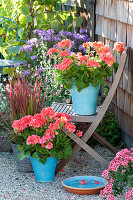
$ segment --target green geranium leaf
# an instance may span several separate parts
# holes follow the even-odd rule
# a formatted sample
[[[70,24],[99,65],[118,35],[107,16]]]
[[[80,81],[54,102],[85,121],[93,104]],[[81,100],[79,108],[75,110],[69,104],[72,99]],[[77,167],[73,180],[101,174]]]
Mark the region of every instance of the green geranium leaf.
[[[44,164],[46,163],[47,157],[42,157],[39,159],[39,163],[40,162]]]
[[[22,145],[19,145],[17,146],[19,151],[22,152],[23,150]]]
[[[32,156],[34,159],[38,159],[38,155],[37,152],[34,152],[32,155]]]
[[[28,150],[25,154],[25,157],[28,158],[30,157],[30,152]]]
[[[65,159],[72,155],[72,149],[71,145],[67,145],[65,146],[63,152],[64,150],[64,157]]]
[[[24,151],[23,151],[19,153],[18,156],[19,160],[23,160],[25,157]]]

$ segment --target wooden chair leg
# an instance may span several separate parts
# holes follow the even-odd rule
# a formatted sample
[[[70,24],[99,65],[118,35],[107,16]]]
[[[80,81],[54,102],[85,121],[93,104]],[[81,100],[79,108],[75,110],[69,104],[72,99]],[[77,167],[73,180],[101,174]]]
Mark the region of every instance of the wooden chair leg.
[[[55,174],[56,172],[56,174],[70,162],[76,154],[80,151],[81,147],[75,143],[74,147],[73,145],[72,155],[67,158],[68,159],[63,159],[57,164]]]
[[[67,159],[62,159],[60,163],[57,165],[56,172],[57,173],[71,160],[72,160],[73,157],[78,153],[81,148],[82,148],[93,157],[104,166],[107,168],[108,168],[108,164],[104,158],[103,158],[88,145],[82,140],[74,134],[70,134],[69,137],[74,141],[77,143],[74,147],[73,150],[72,155]]]
[[[111,149],[111,151],[114,155],[118,152],[116,148],[115,148],[108,142],[102,137],[97,133],[95,131],[92,136],[98,141],[102,144],[106,146],[110,151]]]

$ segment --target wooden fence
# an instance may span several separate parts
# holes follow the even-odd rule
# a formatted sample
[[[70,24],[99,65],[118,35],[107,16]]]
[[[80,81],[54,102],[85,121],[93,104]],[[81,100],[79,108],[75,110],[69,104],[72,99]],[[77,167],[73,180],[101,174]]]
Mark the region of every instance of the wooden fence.
[[[131,147],[133,143],[133,0],[67,0],[67,2],[63,5],[77,7],[80,16],[83,17],[83,22],[82,27],[88,28],[88,32],[90,37],[92,41],[97,40],[104,42],[104,44],[108,44],[112,49],[114,45],[114,42],[118,41],[122,41],[126,46],[130,47],[128,53],[128,57],[124,71],[118,88],[113,99],[111,106],[112,111],[113,111],[122,131],[122,135],[125,142],[127,143],[128,147]],[[113,79],[114,73],[108,82],[110,86]]]
[[[111,109],[114,111],[115,117],[118,121],[122,131],[123,138],[128,145],[128,147],[129,147],[133,146],[133,0],[98,0],[96,1],[95,10],[95,14],[96,18],[95,25],[95,29],[96,39],[102,41],[106,44],[107,44],[111,47],[113,47],[114,42],[119,41],[123,41],[126,46],[130,47],[129,51],[128,52],[128,57],[124,71],[118,88],[113,99],[112,106],[111,104]],[[111,78],[108,83],[111,84]],[[113,80],[113,75],[112,78]]]

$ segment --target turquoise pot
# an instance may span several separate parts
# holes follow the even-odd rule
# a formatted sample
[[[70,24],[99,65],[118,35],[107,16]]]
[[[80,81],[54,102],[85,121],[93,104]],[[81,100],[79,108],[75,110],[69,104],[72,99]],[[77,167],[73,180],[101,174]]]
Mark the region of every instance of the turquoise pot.
[[[96,113],[97,100],[100,86],[94,87],[93,87],[91,83],[89,86],[85,88],[80,92],[78,92],[76,86],[72,84],[71,95],[72,93],[72,98],[74,113],[80,115],[91,115]]]
[[[33,159],[31,156],[30,158],[32,165],[35,175],[37,181],[40,182],[50,182],[54,180],[55,175],[55,171],[57,163],[57,159],[56,158],[48,157],[45,164],[44,164],[39,161],[39,157],[38,159]]]

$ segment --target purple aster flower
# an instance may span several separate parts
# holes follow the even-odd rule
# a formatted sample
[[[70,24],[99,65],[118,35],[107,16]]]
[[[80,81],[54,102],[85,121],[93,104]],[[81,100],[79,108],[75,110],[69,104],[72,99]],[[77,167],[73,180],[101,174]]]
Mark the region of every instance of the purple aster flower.
[[[83,34],[85,35],[81,35],[83,36],[83,40],[87,42],[91,41],[90,40],[89,36],[87,34]]]
[[[55,44],[54,43],[53,48],[57,48],[57,45]]]
[[[71,41],[72,46],[75,46],[75,41]]]
[[[23,66],[27,66],[27,63],[28,62],[24,61],[22,62]]]
[[[44,41],[50,41],[51,39],[52,38],[48,35],[45,35],[43,38]]]
[[[45,36],[47,33],[48,32],[44,29],[43,29],[39,31],[38,34],[40,37],[43,36]]]
[[[38,68],[38,72],[41,73],[44,71],[44,67],[43,69],[41,66]]]
[[[81,44],[78,49],[80,51],[86,52],[86,50]]]
[[[34,60],[38,57],[35,55],[33,56],[31,56],[31,60]]]
[[[25,43],[28,45],[33,45],[37,43],[38,42],[37,38],[32,38]]]
[[[82,34],[87,33],[87,29],[83,28],[81,29],[80,29],[79,33]]]
[[[81,40],[82,37],[83,36],[78,33],[77,35],[76,33],[73,35],[74,39],[79,40]]]
[[[60,31],[59,33],[60,35],[64,35],[64,32],[66,31]]]
[[[32,46],[30,45],[26,45],[21,47],[20,46],[20,51],[22,51],[23,50],[27,52],[32,51]]]
[[[63,35],[70,37],[74,36],[73,35],[73,33],[65,31],[63,31]]]
[[[14,64],[14,68],[16,68],[22,63],[18,62]]]
[[[30,71],[28,70],[24,70],[23,75],[24,76],[28,76],[30,73]]]
[[[40,30],[41,29],[36,29],[32,32],[35,34],[38,34]]]
[[[53,41],[55,41],[56,42],[61,40],[60,37],[60,35],[58,34],[53,37]]]
[[[52,29],[48,29],[47,32],[50,36],[51,35],[55,33],[56,32]]]

